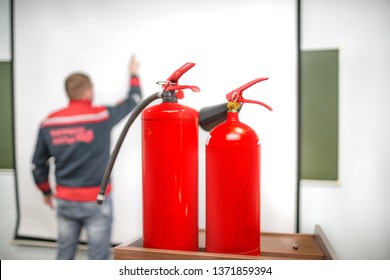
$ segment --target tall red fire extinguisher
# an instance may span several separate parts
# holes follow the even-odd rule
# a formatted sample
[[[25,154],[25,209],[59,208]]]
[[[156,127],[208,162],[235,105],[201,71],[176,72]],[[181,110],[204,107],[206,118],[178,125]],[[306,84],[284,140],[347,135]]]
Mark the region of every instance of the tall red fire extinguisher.
[[[186,63],[172,74],[166,81],[157,83],[162,85],[162,90],[147,97],[138,104],[130,115],[124,127],[112,152],[102,180],[100,190],[97,196],[97,204],[103,204],[106,190],[117,156],[128,131],[138,115],[142,113],[142,166],[143,188],[143,247],[194,251],[198,251],[198,131],[199,113],[190,107],[179,104],[178,99],[184,98],[183,89],[190,89],[195,92],[200,92],[198,86],[182,85],[177,84],[180,77],[194,66],[194,63]],[[162,103],[148,107],[147,106],[159,98],[163,99]]]
[[[196,110],[184,105],[179,104],[177,100],[184,97],[182,89],[190,89],[195,92],[200,92],[199,88],[195,86],[179,85],[178,81],[181,76],[195,65],[194,63],[187,63],[172,74],[166,81],[161,83],[163,87],[162,95],[163,103],[148,107],[142,111],[142,157],[143,195],[143,246],[149,248],[155,248],[194,251],[198,251],[198,126],[199,114]]]
[[[239,120],[238,109],[245,103],[259,104],[272,111],[272,108],[262,102],[244,99],[242,95],[243,91],[255,84],[269,78],[259,78],[248,83],[227,94],[228,106],[227,120],[213,129],[210,133],[206,145],[206,251],[210,252],[255,255],[260,255],[260,155],[261,151],[259,138],[253,129]]]

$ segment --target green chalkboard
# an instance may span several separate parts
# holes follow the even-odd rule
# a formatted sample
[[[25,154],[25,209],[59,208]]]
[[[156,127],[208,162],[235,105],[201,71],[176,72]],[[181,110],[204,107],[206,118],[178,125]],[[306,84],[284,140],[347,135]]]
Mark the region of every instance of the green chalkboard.
[[[338,180],[338,120],[339,116],[338,109],[338,89],[339,65],[338,67],[339,53],[337,49],[335,50],[327,50],[301,51],[301,68],[300,125],[300,179],[317,180]]]
[[[0,169],[14,169],[13,146],[12,114],[12,110],[11,93],[12,95],[11,86],[12,82],[11,77],[11,62],[0,62]]]

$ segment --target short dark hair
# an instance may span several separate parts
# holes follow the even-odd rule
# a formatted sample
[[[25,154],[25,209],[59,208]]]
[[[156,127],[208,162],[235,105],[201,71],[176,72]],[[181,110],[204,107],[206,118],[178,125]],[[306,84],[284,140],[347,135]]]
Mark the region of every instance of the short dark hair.
[[[85,90],[92,88],[92,83],[90,79],[86,74],[80,73],[73,73],[66,78],[65,82],[65,86],[66,92],[69,98],[69,99],[74,100],[82,99],[84,95]]]

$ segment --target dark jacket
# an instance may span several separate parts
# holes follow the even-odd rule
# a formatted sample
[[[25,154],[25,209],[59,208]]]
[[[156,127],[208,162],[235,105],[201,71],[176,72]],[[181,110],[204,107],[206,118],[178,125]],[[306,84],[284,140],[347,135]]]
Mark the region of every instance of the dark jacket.
[[[55,164],[56,197],[61,199],[75,201],[95,201],[99,191],[101,182],[110,156],[110,147],[111,129],[128,114],[141,101],[141,94],[138,77],[132,76],[130,82],[130,88],[127,98],[116,106],[93,106],[89,100],[71,100],[67,108],[59,110],[49,115],[42,123],[40,127],[33,159],[33,174],[36,185],[45,195],[52,194],[52,189],[49,183],[49,159],[53,157]],[[106,193],[108,194],[112,188],[109,184]]]

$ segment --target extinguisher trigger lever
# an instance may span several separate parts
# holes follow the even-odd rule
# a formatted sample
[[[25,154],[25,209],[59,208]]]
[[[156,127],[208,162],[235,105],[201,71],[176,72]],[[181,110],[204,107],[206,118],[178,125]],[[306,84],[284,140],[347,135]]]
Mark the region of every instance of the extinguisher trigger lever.
[[[179,85],[178,82],[182,75],[195,66],[195,63],[186,62],[185,64],[175,71],[173,73],[166,81],[161,81],[156,83],[160,85],[161,85],[163,89],[163,91],[177,91],[175,96],[179,99],[185,98],[184,97],[183,89],[190,89],[194,92],[200,92],[200,91],[199,87],[192,85]]]
[[[195,66],[195,63],[186,62],[185,64],[175,71],[173,73],[167,80],[168,82],[173,84],[177,84],[177,83],[181,76],[193,67]]]
[[[272,108],[266,104],[262,102],[254,100],[250,100],[246,99],[241,95],[243,95],[243,91],[247,89],[253,85],[257,83],[269,79],[266,77],[262,77],[249,82],[242,86],[234,90],[227,94],[226,95],[227,100],[230,102],[244,103],[248,103],[257,104],[265,107],[272,112]]]

